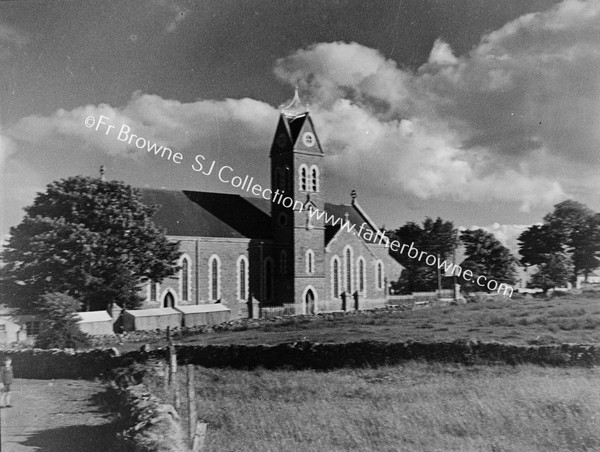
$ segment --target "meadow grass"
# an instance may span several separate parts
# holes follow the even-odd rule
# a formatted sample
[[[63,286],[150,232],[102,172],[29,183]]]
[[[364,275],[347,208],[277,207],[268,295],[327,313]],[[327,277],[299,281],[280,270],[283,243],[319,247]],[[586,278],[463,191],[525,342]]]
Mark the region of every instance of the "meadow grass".
[[[185,337],[180,342],[187,345],[198,344],[273,344],[304,340],[316,342],[347,342],[365,340],[394,341],[405,341],[409,340],[431,342],[476,339],[483,341],[496,341],[519,344],[584,343],[600,343],[600,297],[567,296],[548,299],[503,299],[460,305],[437,306],[408,310],[385,310],[366,312],[359,315],[349,315],[332,318],[289,317],[275,322],[267,322],[256,328],[239,327],[237,331],[224,331]]]
[[[196,367],[196,385],[198,416],[208,423],[206,451],[275,451],[279,452],[392,451],[503,451],[600,451],[600,369],[571,369],[528,366],[462,366],[409,362],[403,365],[368,369],[345,369],[328,372],[271,370],[245,371]],[[158,378],[154,377],[152,391],[159,395],[163,388]],[[185,371],[179,373],[181,389],[185,387]],[[163,393],[166,402],[171,399]]]

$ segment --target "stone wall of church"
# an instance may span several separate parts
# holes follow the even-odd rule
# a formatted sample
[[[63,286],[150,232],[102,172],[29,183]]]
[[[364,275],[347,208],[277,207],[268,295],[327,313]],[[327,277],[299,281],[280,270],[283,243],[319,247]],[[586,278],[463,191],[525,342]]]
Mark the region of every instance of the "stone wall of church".
[[[149,300],[149,289],[147,283],[142,289],[142,295],[147,299],[143,308],[151,308],[162,307],[164,298],[169,291],[174,296],[176,304],[192,304],[213,303],[211,285],[212,275],[212,257],[217,260],[219,271],[217,298],[231,310],[232,319],[238,316],[240,303],[245,303],[246,299],[240,301],[238,292],[239,276],[238,260],[242,255],[249,259],[249,239],[234,239],[195,237],[169,237],[170,240],[179,242],[182,255],[188,258],[190,275],[189,280],[189,295],[186,300],[182,292],[182,286],[179,273],[163,281],[159,286],[157,300]],[[250,269],[249,260],[247,260],[246,272],[249,276]],[[246,287],[246,294],[249,287],[249,279],[247,276]]]
[[[383,262],[384,277],[394,272],[399,272],[400,266],[394,261],[390,261],[386,259],[385,252],[382,248],[375,245],[368,246],[362,239],[351,233],[344,231],[340,231],[336,237],[330,242],[327,248],[326,261],[326,271],[325,286],[328,298],[333,298],[332,279],[332,260],[336,255],[339,260],[339,292],[347,291],[346,280],[345,250],[349,247],[352,253],[352,282],[351,293],[354,293],[359,287],[358,263],[360,258],[364,259],[365,265],[365,290],[360,294],[359,298],[372,300],[385,298],[385,284],[380,288],[378,287],[377,274],[377,261]],[[353,302],[351,296],[349,302]]]

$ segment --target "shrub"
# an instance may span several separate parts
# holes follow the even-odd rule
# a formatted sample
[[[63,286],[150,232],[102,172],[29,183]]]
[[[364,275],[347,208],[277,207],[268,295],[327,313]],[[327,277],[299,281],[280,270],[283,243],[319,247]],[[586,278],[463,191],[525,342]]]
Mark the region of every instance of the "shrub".
[[[89,345],[89,340],[88,336],[80,331],[77,324],[76,314],[80,307],[80,303],[72,297],[66,294],[60,293],[49,293],[43,295],[38,304],[38,311],[44,320],[43,329],[37,337],[35,345],[40,348],[81,348]]]

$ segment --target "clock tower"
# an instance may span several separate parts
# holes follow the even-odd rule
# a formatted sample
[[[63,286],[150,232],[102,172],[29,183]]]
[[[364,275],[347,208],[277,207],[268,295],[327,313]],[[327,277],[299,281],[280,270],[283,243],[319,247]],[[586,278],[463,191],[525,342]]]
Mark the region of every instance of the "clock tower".
[[[277,264],[275,268],[274,299],[280,302],[303,304],[306,313],[314,312],[317,299],[325,297],[324,289],[325,269],[324,264],[325,228],[324,215],[320,215],[324,210],[324,192],[322,159],[324,155],[308,109],[301,103],[297,87],[294,97],[290,104],[282,108],[271,150],[271,184],[273,193],[271,209],[273,236],[275,244],[274,255]],[[290,201],[282,202],[287,198],[293,199],[294,203],[290,208]]]

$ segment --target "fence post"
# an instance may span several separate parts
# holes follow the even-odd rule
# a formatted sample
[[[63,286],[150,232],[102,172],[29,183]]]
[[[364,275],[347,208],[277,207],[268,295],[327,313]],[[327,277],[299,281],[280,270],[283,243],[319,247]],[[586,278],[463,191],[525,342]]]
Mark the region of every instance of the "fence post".
[[[177,375],[177,355],[175,346],[171,344],[168,348],[169,352],[169,381],[174,393],[174,406],[176,410],[180,410],[180,403],[179,388]]]
[[[187,396],[188,400],[189,420],[188,427],[189,425],[189,433],[190,441],[193,442],[195,433],[196,419],[195,391],[194,382],[194,366],[191,364],[187,364]]]
[[[192,452],[201,452],[204,446],[205,439],[206,435],[207,424],[200,422],[196,422],[196,426],[194,436],[192,442]]]

